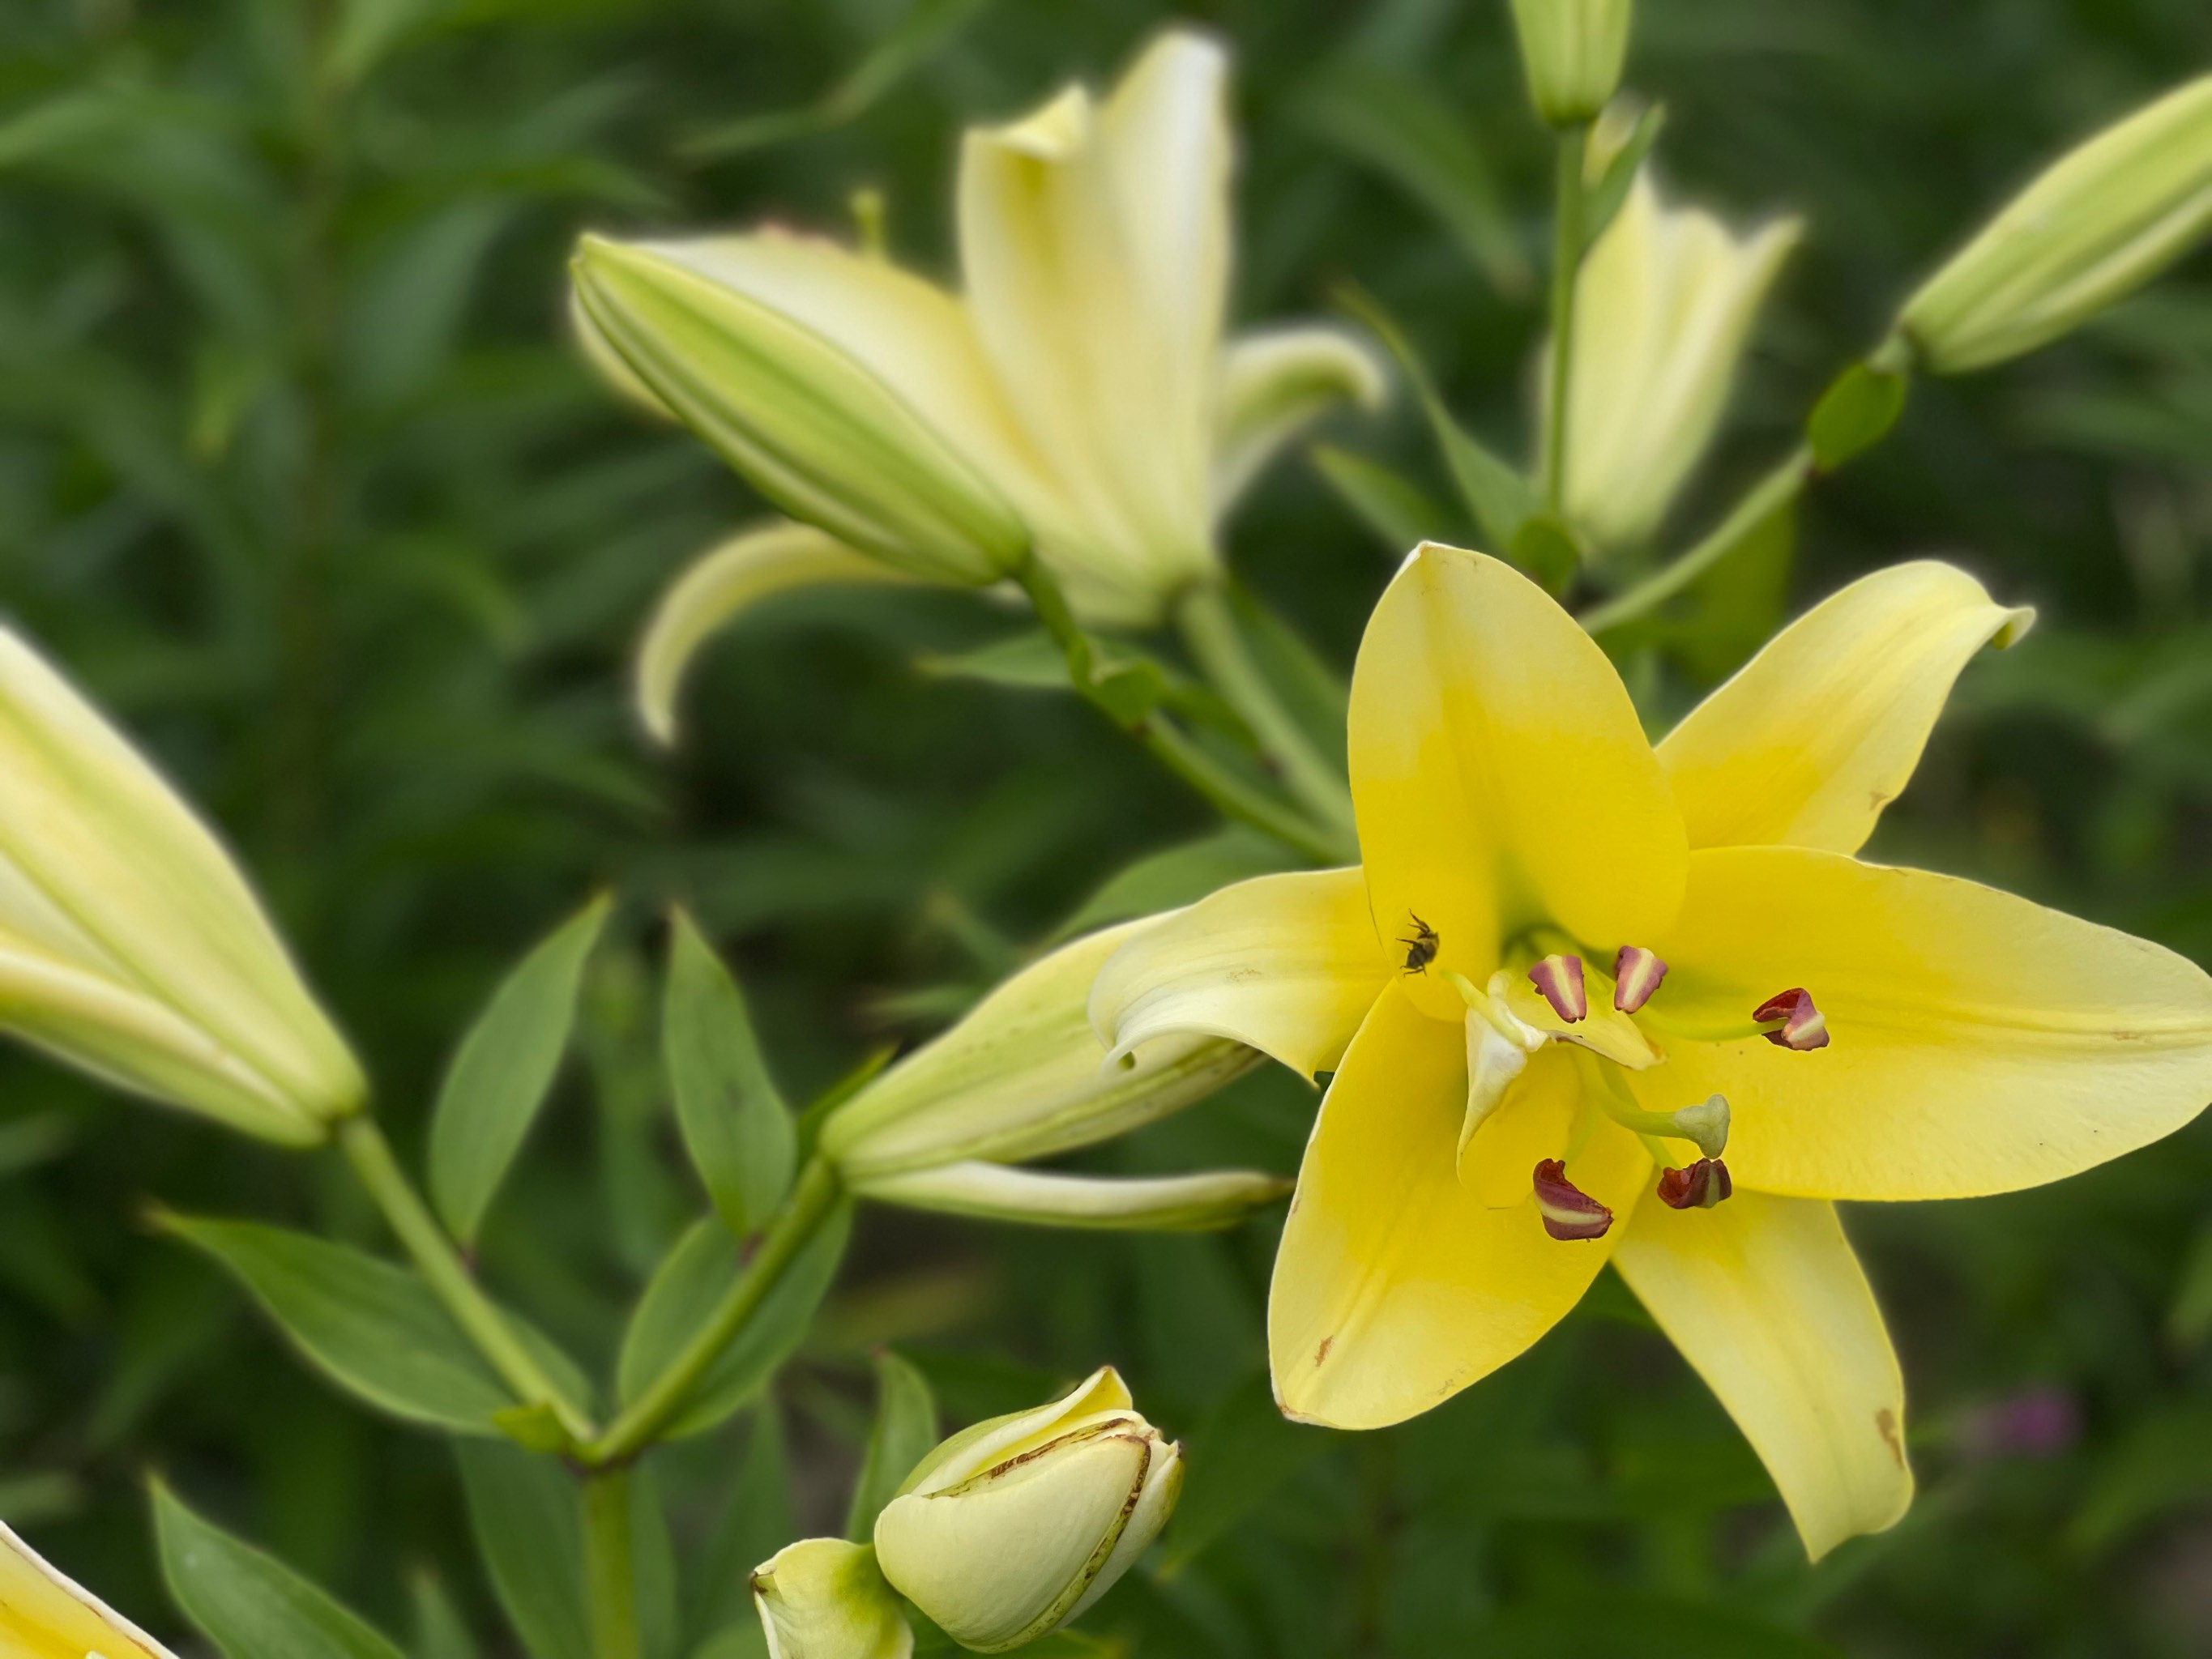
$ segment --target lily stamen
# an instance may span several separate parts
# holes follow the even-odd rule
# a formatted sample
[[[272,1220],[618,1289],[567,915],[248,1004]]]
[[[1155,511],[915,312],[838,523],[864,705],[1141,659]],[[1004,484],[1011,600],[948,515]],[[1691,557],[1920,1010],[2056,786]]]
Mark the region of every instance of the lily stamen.
[[[1613,970],[1615,981],[1613,1006],[1621,1012],[1634,1014],[1644,1006],[1659,988],[1669,969],[1667,963],[1650,950],[1641,946],[1624,945],[1617,952]]]
[[[1533,1176],[1534,1193],[1543,1226],[1550,1237],[1561,1242],[1593,1240],[1605,1236],[1613,1222],[1612,1209],[1576,1188],[1565,1176],[1564,1161],[1548,1158],[1536,1164]]]
[[[1577,955],[1552,954],[1541,959],[1528,970],[1528,977],[1561,1020],[1576,1024],[1588,1016],[1588,1003],[1582,959]]]
[[[1687,1168],[1667,1168],[1661,1172],[1656,1191],[1661,1200],[1674,1209],[1711,1208],[1733,1195],[1732,1180],[1724,1163],[1716,1158],[1703,1158]]]
[[[1819,1011],[1807,990],[1801,987],[1790,988],[1768,1000],[1753,1011],[1752,1018],[1759,1023],[1761,1033],[1771,1042],[1798,1051],[1809,1051],[1826,1047],[1830,1040],[1824,1015]]]

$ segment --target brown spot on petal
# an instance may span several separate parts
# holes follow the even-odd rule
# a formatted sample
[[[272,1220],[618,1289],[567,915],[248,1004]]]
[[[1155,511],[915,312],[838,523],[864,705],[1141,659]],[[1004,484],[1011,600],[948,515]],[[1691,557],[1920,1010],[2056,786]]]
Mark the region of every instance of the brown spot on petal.
[[[1325,1362],[1334,1345],[1334,1335],[1324,1337],[1318,1345],[1316,1354],[1315,1364],[1316,1370]]]
[[[1905,1466],[1905,1455],[1899,1432],[1896,1413],[1885,1406],[1875,1413],[1875,1425],[1901,1471]]]

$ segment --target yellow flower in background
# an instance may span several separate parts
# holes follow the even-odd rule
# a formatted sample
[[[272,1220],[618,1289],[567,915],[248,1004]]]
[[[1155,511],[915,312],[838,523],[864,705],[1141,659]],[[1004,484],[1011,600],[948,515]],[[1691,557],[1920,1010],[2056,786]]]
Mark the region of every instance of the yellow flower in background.
[[[0,632],[0,1028],[117,1085],[281,1144],[313,1145],[365,1101],[366,1085],[353,1056],[307,990],[245,878],[207,827],[120,734],[17,634]]]
[[[1379,401],[1382,377],[1369,353],[1333,328],[1281,328],[1224,339],[1231,266],[1226,53],[1207,37],[1177,29],[1158,37],[1105,97],[1073,85],[1024,119],[965,135],[956,195],[963,291],[955,294],[871,253],[781,230],[630,245],[586,236],[574,264],[586,348],[624,391],[652,398],[691,425],[780,507],[825,533],[817,560],[823,580],[851,580],[856,552],[910,577],[976,585],[995,580],[1034,550],[1090,623],[1139,625],[1155,622],[1180,591],[1218,578],[1217,521],[1263,464],[1309,420],[1338,400]],[[728,602],[696,619],[702,590],[678,586],[654,628],[700,637],[733,612]],[[726,602],[744,556],[720,549]],[[758,555],[794,571],[788,544]]]
[[[1899,321],[1926,368],[1937,374],[1961,373],[2015,357],[2065,333],[2155,276],[2194,246],[2212,225],[2212,76],[2206,75],[2172,91],[2085,142],[2042,173],[1910,298]]]
[[[174,1659],[168,1650],[53,1568],[4,1524],[0,1524],[0,1652],[11,1659]]]
[[[1900,1379],[1881,1320],[1830,1200],[1963,1197],[2027,1188],[2077,1172],[2172,1132],[2212,1097],[2212,978],[2172,951],[1962,879],[1863,863],[1854,855],[1910,775],[1956,673],[1987,642],[2005,643],[2029,622],[1948,565],[1911,563],[1863,579],[1802,617],[1653,749],[1606,656],[1550,598],[1497,560],[1428,544],[1409,559],[1370,621],[1353,676],[1348,748],[1364,866],[1242,883],[1132,937],[1106,964],[1093,994],[1097,1030],[1118,1049],[1180,1032],[1237,1038],[1308,1074],[1332,1071],[1277,1260],[1268,1320],[1276,1395],[1291,1416],[1346,1428],[1382,1426],[1426,1410],[1523,1351],[1568,1311],[1609,1259],[1731,1413],[1765,1462],[1812,1554],[1895,1521],[1910,1503]]]
[[[1714,436],[1759,309],[1803,229],[1797,218],[1778,219],[1741,236],[1710,211],[1668,204],[1645,168],[1639,172],[1611,223],[1593,245],[1577,278],[1565,439],[1564,498],[1569,518],[1596,543],[1601,552],[1639,544],[1651,534]]]
[[[1158,1534],[1174,1509],[1182,1482],[1182,1452],[1136,1412],[1118,1371],[1108,1365],[1056,1401],[973,1426],[944,1442],[918,1465],[875,1522],[874,1545],[884,1577],[954,1638],[976,1651],[999,1652],[1028,1643],[1077,1618],[1116,1583]]]
[[[1178,1231],[1229,1225],[1284,1194],[1288,1184],[1258,1171],[1225,1170],[1148,1178],[1092,1176],[1012,1167],[1121,1136],[1206,1097],[1257,1065],[1261,1056],[1237,1042],[1201,1035],[1169,1035],[1115,1066],[1102,1068],[1086,1010],[1090,990],[1101,965],[1151,918],[1105,929],[1062,946],[1012,976],[948,1030],[906,1056],[860,1090],[823,1124],[818,1147],[856,1195],[902,1206],[1053,1225]]]

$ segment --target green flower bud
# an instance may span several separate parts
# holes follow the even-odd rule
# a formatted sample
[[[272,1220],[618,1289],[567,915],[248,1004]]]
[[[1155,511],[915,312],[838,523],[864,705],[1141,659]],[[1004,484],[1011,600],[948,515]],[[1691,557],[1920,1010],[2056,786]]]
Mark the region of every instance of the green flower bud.
[[[367,1087],[355,1060],[305,986],[241,873],[207,827],[131,745],[21,637],[0,628],[0,1026],[66,1061],[123,1087],[281,1144],[313,1145],[364,1103]]]
[[[1513,0],[1513,9],[1530,97],[1541,117],[1553,126],[1571,126],[1593,120],[1620,87],[1632,15],[1632,0]]]
[[[905,398],[829,337],[763,297],[763,289],[797,279],[817,258],[795,239],[752,238],[700,244],[624,245],[587,235],[572,262],[578,302],[592,328],[641,385],[786,512],[917,576],[955,584],[987,584],[1013,570],[1028,554],[1030,535],[1004,497]]]
[[[1899,320],[1924,368],[1940,374],[1959,373],[2007,361],[2057,337],[2153,278],[2183,254],[2212,223],[2212,75],[2185,85],[2094,137],[2043,173],[1910,298]]]
[[[957,1641],[978,1651],[1000,1652],[1041,1637],[1080,1614],[1130,1566],[1158,1534],[1172,1511],[1182,1482],[1181,1451],[1135,1413],[1118,1373],[1107,1366],[1059,1401],[976,1425],[944,1443],[922,1461],[876,1522],[875,1552],[885,1578]]]
[[[752,1573],[751,1586],[771,1659],[909,1659],[915,1639],[897,1600],[882,1577],[872,1547],[834,1539],[809,1539],[789,1546]]]

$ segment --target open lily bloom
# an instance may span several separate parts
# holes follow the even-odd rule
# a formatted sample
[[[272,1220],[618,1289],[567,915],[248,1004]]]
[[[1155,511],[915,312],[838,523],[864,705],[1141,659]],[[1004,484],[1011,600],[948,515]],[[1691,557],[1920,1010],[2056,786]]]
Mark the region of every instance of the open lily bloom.
[[[1504,563],[1431,544],[1410,558],[1371,617],[1353,674],[1348,747],[1364,867],[1264,878],[1229,888],[1125,942],[1094,987],[1093,1022],[1117,1048],[1175,1032],[1235,1036],[1307,1074],[1334,1071],[1305,1157],[1273,1279],[1268,1330],[1276,1395],[1291,1416],[1340,1427],[1377,1427],[1425,1411],[1522,1352],[1567,1312],[1609,1259],[1735,1417],[1768,1467],[1812,1554],[1895,1521],[1911,1501],[1899,1373],[1876,1306],[1828,1200],[1957,1198],[2025,1188],[2077,1172],[2172,1132],[2212,1097],[2212,978],[2172,951],[1962,879],[1863,863],[1853,856],[1911,772],[1954,678],[1973,653],[2027,623],[1951,566],[1914,562],[1863,579],[1799,619],[1654,750],[1603,653],[1551,599]]]
[[[781,230],[629,245],[586,237],[575,258],[579,319],[587,350],[623,391],[667,405],[786,511],[829,534],[817,558],[822,580],[854,580],[854,548],[891,570],[935,580],[985,583],[1005,573],[1010,523],[1016,552],[1034,550],[1088,621],[1152,623],[1179,592],[1216,575],[1215,521],[1283,442],[1336,400],[1378,401],[1382,379],[1370,355],[1338,331],[1319,326],[1269,329],[1224,342],[1231,263],[1226,53],[1206,37],[1176,29],[1158,36],[1104,98],[1072,85],[1024,119],[966,134],[957,187],[962,292],[955,295],[872,253]],[[723,596],[744,587],[730,568],[745,556],[723,549]],[[687,611],[655,626],[705,631]],[[790,571],[788,541],[758,555]],[[699,603],[697,586],[667,602]]]
[[[0,1651],[13,1659],[174,1659],[166,1649],[51,1566],[9,1528],[0,1524]]]

